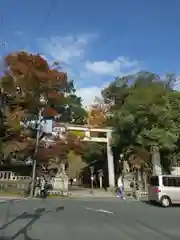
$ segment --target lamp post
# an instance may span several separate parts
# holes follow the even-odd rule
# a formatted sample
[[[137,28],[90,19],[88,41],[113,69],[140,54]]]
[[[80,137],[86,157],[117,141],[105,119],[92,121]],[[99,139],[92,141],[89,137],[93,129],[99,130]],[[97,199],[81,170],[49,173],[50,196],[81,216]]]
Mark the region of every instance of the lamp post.
[[[35,156],[38,150],[40,137],[41,131],[41,124],[42,116],[43,108],[40,108],[38,115],[37,125],[36,142],[35,148],[33,161],[32,178],[31,187],[30,196],[33,197],[34,195],[34,190],[36,178],[36,170],[37,162],[35,158],[37,157]],[[44,98],[45,97],[41,97],[40,99],[40,103],[43,104],[46,102]]]

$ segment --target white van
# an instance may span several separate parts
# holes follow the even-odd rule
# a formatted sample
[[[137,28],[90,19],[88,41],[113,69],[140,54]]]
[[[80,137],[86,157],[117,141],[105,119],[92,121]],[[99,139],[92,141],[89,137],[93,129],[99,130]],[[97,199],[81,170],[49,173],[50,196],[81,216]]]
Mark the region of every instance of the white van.
[[[148,189],[148,200],[152,202],[157,202],[161,204],[161,205],[165,207],[169,207],[172,204],[179,204],[180,202],[180,176],[168,175],[161,175],[157,176],[152,176],[150,179]]]

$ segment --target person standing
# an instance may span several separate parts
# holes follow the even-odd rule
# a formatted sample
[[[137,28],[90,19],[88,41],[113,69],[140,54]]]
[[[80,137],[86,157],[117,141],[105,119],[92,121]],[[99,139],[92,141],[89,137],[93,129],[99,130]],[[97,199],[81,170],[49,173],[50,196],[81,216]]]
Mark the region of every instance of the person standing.
[[[43,177],[41,182],[40,191],[40,197],[42,198],[46,198],[47,196],[47,183],[45,177]]]
[[[73,184],[73,178],[70,178],[70,186],[74,185]]]
[[[117,182],[118,189],[118,193],[117,197],[121,197],[122,200],[125,200],[124,188],[123,179],[120,175]]]

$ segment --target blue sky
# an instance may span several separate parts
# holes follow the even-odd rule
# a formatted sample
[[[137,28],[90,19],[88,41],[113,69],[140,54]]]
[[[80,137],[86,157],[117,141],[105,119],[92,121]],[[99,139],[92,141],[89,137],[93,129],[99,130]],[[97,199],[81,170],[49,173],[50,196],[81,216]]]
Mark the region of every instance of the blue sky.
[[[180,13],[179,15],[180,4],[180,0],[153,0],[149,1],[145,0],[109,0],[103,1],[93,0],[89,1],[79,0],[74,1],[66,0],[5,0],[1,0],[0,13],[0,54],[1,56],[15,50],[22,49],[40,53],[50,61],[57,60],[61,61],[63,67],[75,81],[79,93],[83,98],[86,105],[93,101],[94,96],[100,96],[100,89],[105,86],[117,76],[141,70],[146,70],[155,72],[161,75],[168,72],[176,72],[179,76],[180,72]],[[4,48],[4,41],[7,43]]]

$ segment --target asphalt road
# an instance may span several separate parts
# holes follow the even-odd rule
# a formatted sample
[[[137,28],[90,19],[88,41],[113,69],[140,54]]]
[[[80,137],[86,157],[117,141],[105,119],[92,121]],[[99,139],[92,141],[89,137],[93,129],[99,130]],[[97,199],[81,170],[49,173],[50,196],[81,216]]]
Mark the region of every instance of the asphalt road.
[[[29,240],[33,239],[48,240],[74,240],[90,240],[94,239],[101,240],[114,240],[118,239],[125,240],[160,240],[180,239],[180,207],[173,207],[166,209],[160,207],[147,205],[149,204],[133,201],[122,201],[119,199],[111,199],[103,200],[97,199],[91,200],[69,199],[51,199],[47,200],[15,200],[4,203],[0,202],[0,240],[10,239]]]

